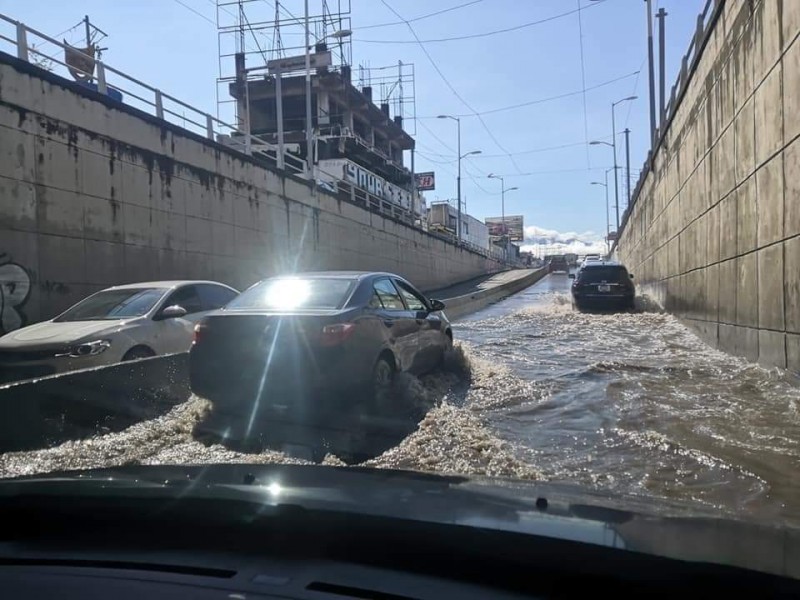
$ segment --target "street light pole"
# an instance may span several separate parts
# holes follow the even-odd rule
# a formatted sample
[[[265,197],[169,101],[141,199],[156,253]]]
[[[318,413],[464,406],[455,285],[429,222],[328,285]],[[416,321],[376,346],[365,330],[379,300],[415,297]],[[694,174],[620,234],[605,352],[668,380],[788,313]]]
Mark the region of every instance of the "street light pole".
[[[312,118],[311,77],[310,52],[309,4],[308,0],[305,0],[305,66],[306,122],[307,166],[309,170],[309,176],[313,178],[313,134],[312,127],[313,123]]]
[[[461,150],[461,137],[460,118],[449,115],[438,115],[437,118],[442,119],[450,119],[457,122],[457,152],[458,156],[457,189],[457,216],[458,220],[456,229],[457,231],[457,240],[460,244],[461,238],[462,205],[461,192],[461,159],[470,155],[480,154],[481,150],[471,151],[462,155]]]
[[[618,167],[617,163],[616,140],[615,117],[615,103],[612,103],[612,140],[613,158],[614,180],[615,205],[616,213],[616,230],[619,231],[619,208],[618,185],[618,175],[617,171]]]
[[[619,209],[618,176],[617,170],[620,169],[617,162],[616,141],[615,114],[615,109],[616,105],[626,101],[631,101],[637,99],[637,96],[629,96],[616,102],[612,102],[612,146],[614,157],[613,163],[614,167],[614,179],[615,199],[616,221],[616,229],[618,232],[620,226]]]
[[[631,188],[630,159],[630,155],[629,136],[630,132],[629,128],[624,129],[625,139],[626,168],[627,187],[626,185],[627,195],[626,210],[630,207],[631,199]]]
[[[457,125],[457,151],[458,155],[457,178],[457,238],[459,245],[461,241],[461,224],[462,220],[461,209],[462,204],[461,195],[461,137],[460,118],[455,118]]]
[[[504,187],[504,179],[502,176],[491,173],[488,176],[488,178],[500,179],[501,183],[501,219],[503,235],[504,248],[504,260],[507,261],[508,239],[505,218],[504,196],[506,191],[519,190],[517,186],[507,189]]]
[[[602,185],[605,189],[606,217],[606,237],[607,255],[610,251],[610,243],[609,238],[611,222],[610,221],[610,214],[608,184],[608,173],[614,169],[606,169],[604,175],[604,182],[599,182],[593,181],[590,185]]]

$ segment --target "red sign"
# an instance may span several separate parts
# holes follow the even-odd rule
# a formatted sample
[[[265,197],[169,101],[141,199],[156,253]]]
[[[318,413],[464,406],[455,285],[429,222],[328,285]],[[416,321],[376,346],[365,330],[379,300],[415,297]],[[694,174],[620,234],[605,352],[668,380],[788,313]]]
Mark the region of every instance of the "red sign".
[[[430,191],[435,189],[435,173],[433,172],[415,173],[416,186],[419,191]]]

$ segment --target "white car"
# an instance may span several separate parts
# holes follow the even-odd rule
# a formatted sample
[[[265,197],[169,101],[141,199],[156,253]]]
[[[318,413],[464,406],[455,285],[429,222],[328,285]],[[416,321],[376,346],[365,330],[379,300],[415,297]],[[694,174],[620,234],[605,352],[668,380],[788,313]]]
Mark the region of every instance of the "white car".
[[[192,342],[194,325],[208,312],[220,308],[238,295],[238,291],[226,285],[210,281],[159,281],[116,286],[98,292],[88,297],[53,319],[16,330],[0,338],[0,383],[158,355],[189,351]]]

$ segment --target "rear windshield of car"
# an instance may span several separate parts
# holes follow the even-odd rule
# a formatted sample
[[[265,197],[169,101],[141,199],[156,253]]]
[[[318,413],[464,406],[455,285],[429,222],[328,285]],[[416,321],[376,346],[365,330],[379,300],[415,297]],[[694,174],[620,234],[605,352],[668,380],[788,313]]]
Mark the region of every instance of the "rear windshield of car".
[[[167,290],[158,288],[137,288],[133,289],[108,290],[99,292],[85,299],[69,309],[54,321],[59,322],[84,321],[95,320],[112,320],[138,317],[147,314],[163,296]]]
[[[581,283],[596,283],[605,281],[611,283],[622,283],[628,281],[629,277],[627,271],[624,267],[614,266],[605,266],[601,267],[588,267],[581,270],[578,278]]]
[[[327,278],[281,278],[262,281],[241,294],[227,305],[225,310],[291,310],[338,309],[343,306],[348,297],[355,280],[349,279]]]

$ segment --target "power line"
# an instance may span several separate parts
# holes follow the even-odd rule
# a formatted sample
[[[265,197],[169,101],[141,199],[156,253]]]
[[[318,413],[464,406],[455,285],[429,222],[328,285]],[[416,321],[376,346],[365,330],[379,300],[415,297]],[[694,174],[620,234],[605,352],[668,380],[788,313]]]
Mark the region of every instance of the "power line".
[[[182,6],[196,15],[202,18],[212,24],[216,29],[217,23],[205,15],[201,13],[192,7],[186,4],[181,0],[175,0],[173,1]]]
[[[515,168],[519,171],[519,168],[510,154],[499,142],[480,115],[475,110],[458,92],[445,76],[424,45],[419,39],[413,27],[406,21],[407,26],[422,50],[442,80],[456,97],[474,114],[475,114],[483,126],[489,136],[500,150],[507,153]],[[386,0],[380,0],[398,19],[404,20],[402,16],[390,6]]]
[[[516,109],[561,99],[582,94],[584,89],[582,89],[543,98],[489,110],[479,111],[478,115],[487,115]],[[592,86],[586,87],[585,91],[590,91],[604,87],[636,75],[640,75],[640,69],[627,74]],[[462,118],[474,117],[477,114],[471,113],[453,115]],[[419,119],[433,119],[438,117],[432,116],[424,116],[415,118]]]
[[[587,168],[591,168],[591,163],[590,154],[588,146],[589,139],[588,122],[588,114],[586,98],[586,86],[585,63],[582,26],[581,9],[581,0],[576,0],[578,8],[577,12],[579,36],[580,61],[581,69],[582,95],[585,141],[587,142],[586,151]]]
[[[359,42],[381,44],[403,44],[426,43],[439,43],[487,37],[491,36],[520,30],[569,16],[578,12],[588,9],[606,2],[608,0],[598,0],[591,4],[563,13],[546,18],[503,29],[461,36],[457,36],[448,38],[441,38],[426,40],[366,40],[360,39]],[[397,15],[401,20],[403,18]],[[407,24],[409,22],[403,21]]]
[[[409,23],[418,21],[443,14],[473,5],[481,2],[484,0],[471,0],[471,1],[431,13],[408,19]],[[364,26],[353,28],[353,31],[385,27],[405,24],[405,21],[396,21],[393,22],[378,24]]]
[[[541,147],[522,151],[512,152],[515,157],[532,154],[541,153],[575,147],[589,145],[591,143],[584,141],[578,141],[580,142],[575,142],[545,147]],[[504,154],[485,154],[481,154],[476,156],[477,159],[491,158],[501,158],[507,156]],[[447,155],[428,152],[431,154],[440,158],[450,159],[446,162],[450,163],[454,162],[456,159],[454,155]],[[610,139],[612,136],[607,136],[596,139],[601,140]]]

